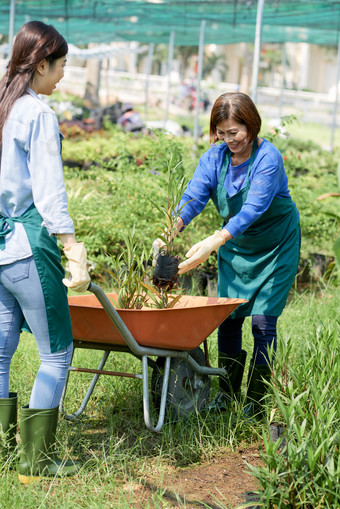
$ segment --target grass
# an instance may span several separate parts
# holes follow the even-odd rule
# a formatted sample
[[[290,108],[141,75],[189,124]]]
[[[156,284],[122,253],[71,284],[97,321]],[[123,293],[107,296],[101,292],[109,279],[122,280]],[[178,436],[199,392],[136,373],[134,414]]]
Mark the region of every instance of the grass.
[[[277,446],[269,439],[267,425],[244,422],[241,408],[237,408],[233,414],[213,415],[203,413],[175,423],[167,419],[160,434],[153,434],[146,429],[143,419],[141,382],[131,379],[101,376],[83,415],[76,421],[70,422],[61,418],[58,430],[59,452],[81,459],[83,466],[77,478],[65,481],[49,481],[24,487],[19,484],[14,466],[15,459],[0,467],[1,508],[9,507],[48,508],[57,504],[60,508],[84,507],[91,508],[124,508],[138,507],[138,494],[152,473],[157,472],[158,483],[153,494],[143,507],[168,508],[164,495],[167,472],[173,467],[182,468],[210,460],[218,452],[232,450],[242,443],[258,442],[263,444],[268,465],[252,472],[265,487],[269,480],[273,489],[264,493],[277,503],[271,507],[299,507],[306,509],[317,507],[337,507],[340,502],[338,488],[334,487],[330,496],[324,483],[338,472],[339,464],[328,465],[329,471],[317,468],[309,456],[305,463],[297,447],[290,446],[290,471],[303,475],[304,486],[311,485],[316,469],[319,477],[315,476],[314,483],[320,487],[315,492],[319,505],[308,505],[309,492],[304,494],[305,502],[300,501],[299,483],[288,485],[285,475],[287,464],[277,452]],[[324,450],[331,456],[334,450],[334,429],[338,429],[340,417],[332,402],[337,392],[335,387],[327,386],[328,394],[321,385],[328,380],[334,381],[339,369],[338,337],[332,342],[334,351],[326,351],[327,340],[331,335],[339,335],[340,292],[330,284],[301,294],[292,290],[289,302],[278,324],[279,347],[276,362],[276,393],[272,394],[268,403],[274,417],[290,430],[291,443],[306,447],[306,439],[310,440],[315,450],[317,437],[322,437]],[[18,391],[20,406],[27,403],[39,362],[37,351],[33,337],[24,333],[13,359],[11,371],[11,391]],[[72,412],[78,408],[90,380],[88,374],[72,373],[65,404],[67,412]],[[111,353],[106,369],[141,372],[141,362],[130,355],[121,353]],[[98,351],[77,349],[73,365],[95,368],[101,355]],[[307,386],[314,389],[307,396],[298,396],[296,384],[305,371],[308,375]],[[244,333],[244,347],[249,353],[252,349],[250,319],[246,319]],[[208,340],[212,365],[216,365],[217,356],[216,335],[215,331]],[[281,492],[288,487],[297,504],[285,501]],[[211,381],[211,398],[218,391],[218,382],[215,376]],[[319,417],[315,429],[312,409],[318,407]],[[320,451],[315,453],[317,462],[325,461]],[[283,384],[282,370],[289,376],[287,385]],[[305,431],[297,434],[305,418]],[[270,507],[268,497],[263,506]],[[312,455],[313,451],[306,449],[306,454]],[[321,371],[320,359],[325,360]],[[327,405],[330,410],[328,416],[325,412]],[[285,415],[285,408],[293,409]],[[326,501],[326,494],[333,504]],[[333,356],[333,365],[328,361]]]
[[[310,140],[323,147],[329,149],[331,142],[331,128],[328,124],[327,126],[315,123],[309,122],[300,122],[299,119],[296,122],[289,126],[288,131],[292,138],[299,139],[305,141]],[[339,149],[340,147],[340,132],[338,127],[334,133],[334,146],[332,147]]]

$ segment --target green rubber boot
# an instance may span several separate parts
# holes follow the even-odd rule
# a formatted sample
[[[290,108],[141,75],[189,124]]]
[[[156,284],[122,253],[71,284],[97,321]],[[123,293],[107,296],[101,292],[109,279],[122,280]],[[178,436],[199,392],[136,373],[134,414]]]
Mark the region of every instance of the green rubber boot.
[[[244,413],[246,419],[251,419],[262,420],[265,416],[265,410],[261,402],[261,401],[268,392],[268,387],[265,381],[269,381],[271,374],[271,369],[269,365],[255,365],[251,362],[249,368],[247,398]]]
[[[13,393],[9,393],[9,398],[0,398],[0,464],[6,461],[13,453],[15,449],[16,445],[17,412],[17,393]]]
[[[35,481],[46,479],[52,479],[56,477],[67,477],[75,475],[79,465],[72,461],[63,461],[57,458],[54,451],[56,430],[58,418],[58,407],[51,409],[33,409],[26,406],[21,409],[20,420],[20,430],[22,447],[22,451],[18,467],[19,481],[24,484],[28,484]]]
[[[214,400],[210,403],[209,408],[210,410],[221,411],[225,411],[231,405],[234,400],[241,401],[241,386],[247,354],[243,349],[240,354],[227,354],[219,352],[218,366],[226,369],[226,375],[219,378],[220,392]]]

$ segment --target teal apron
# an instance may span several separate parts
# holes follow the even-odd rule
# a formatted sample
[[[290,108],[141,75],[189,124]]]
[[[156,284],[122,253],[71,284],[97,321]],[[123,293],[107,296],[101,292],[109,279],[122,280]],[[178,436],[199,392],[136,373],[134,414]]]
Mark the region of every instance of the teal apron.
[[[61,263],[60,251],[58,247],[56,237],[51,237],[48,233],[46,228],[42,226],[42,217],[33,204],[21,217],[4,217],[0,215],[0,249],[4,249],[5,245],[5,236],[13,230],[14,222],[22,223],[25,229],[30,245],[41,283],[45,302],[49,334],[51,352],[53,353],[65,348],[73,341],[70,313],[67,298],[67,290],[65,286],[62,282],[65,273]],[[26,322],[21,328],[30,331]]]
[[[249,302],[241,305],[232,313],[231,318],[236,318],[255,315],[279,316],[284,309],[289,292],[297,272],[300,247],[300,240],[299,217],[297,209],[291,198],[284,198],[274,197],[267,211],[243,233],[225,243],[218,251],[218,293],[219,297],[240,298],[247,299]],[[257,148],[257,139],[254,143],[244,188],[228,199],[224,183],[231,155],[230,151],[227,152],[222,168],[217,187],[213,193],[212,198],[218,212],[223,219],[223,226],[240,211],[246,200],[250,186],[249,179],[250,172]]]

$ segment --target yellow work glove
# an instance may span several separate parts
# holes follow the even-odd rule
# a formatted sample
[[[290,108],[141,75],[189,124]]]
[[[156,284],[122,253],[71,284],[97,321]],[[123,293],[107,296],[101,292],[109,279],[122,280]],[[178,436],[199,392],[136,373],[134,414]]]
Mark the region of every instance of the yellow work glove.
[[[189,259],[179,264],[178,269],[178,274],[182,274],[194,268],[203,262],[207,260],[210,255],[212,251],[216,250],[225,243],[226,239],[225,239],[220,231],[216,230],[214,234],[206,238],[202,241],[192,246],[190,250],[184,255]]]
[[[157,238],[153,243],[152,245],[153,253],[153,257],[152,266],[154,267],[156,266],[157,258],[159,254],[159,253],[166,245],[166,244],[161,238]]]
[[[78,292],[83,292],[87,290],[89,286],[91,280],[87,268],[87,255],[85,247],[83,242],[79,243],[76,243],[64,248],[63,250],[68,260],[69,260],[68,267],[71,277],[71,279],[64,278],[63,281],[64,285]]]

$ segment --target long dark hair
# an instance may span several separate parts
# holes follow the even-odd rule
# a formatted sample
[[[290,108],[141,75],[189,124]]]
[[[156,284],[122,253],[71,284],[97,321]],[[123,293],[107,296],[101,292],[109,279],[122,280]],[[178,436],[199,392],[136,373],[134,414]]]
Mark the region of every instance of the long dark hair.
[[[218,140],[217,133],[217,124],[225,120],[232,120],[238,123],[246,126],[248,133],[249,140],[254,142],[261,128],[261,118],[255,105],[251,98],[248,95],[241,92],[233,92],[229,93],[225,93],[217,98],[213,106],[210,119],[210,137],[211,141],[215,142]]]
[[[32,21],[23,25],[20,29],[15,39],[12,52],[12,56],[7,66],[7,71],[0,82],[0,144],[2,141],[2,133],[4,125],[11,110],[16,100],[24,94],[28,89],[38,64],[45,58],[52,66],[56,60],[66,55],[68,51],[68,46],[63,36],[51,25],[47,25],[39,21]]]

